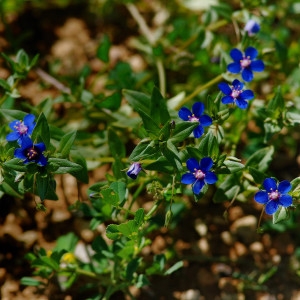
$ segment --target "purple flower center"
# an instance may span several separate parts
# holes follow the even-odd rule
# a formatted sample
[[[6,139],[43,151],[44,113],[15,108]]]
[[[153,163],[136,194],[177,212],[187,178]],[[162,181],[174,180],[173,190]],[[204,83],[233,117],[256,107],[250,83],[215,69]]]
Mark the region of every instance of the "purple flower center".
[[[236,99],[236,98],[240,97],[239,96],[242,92],[242,90],[237,89],[233,89],[231,95],[232,97]]]
[[[199,118],[197,118],[193,113],[192,115],[188,117],[190,122],[199,122]]]
[[[277,200],[280,196],[280,192],[279,194],[278,190],[274,191],[270,191],[272,192],[268,193],[270,201],[271,200]]]
[[[195,172],[194,175],[197,180],[201,180],[205,178],[205,173],[200,170],[196,170],[195,168]]]
[[[38,154],[38,152],[32,147],[33,148],[29,148],[27,151],[26,155],[30,161],[31,160],[34,159]]]
[[[22,122],[24,121],[20,121],[19,123],[18,121],[14,127],[18,133],[22,134],[23,136],[23,134],[27,134],[28,131],[28,127]]]
[[[249,55],[248,57],[244,57],[241,61],[240,59],[240,64],[242,68],[245,68],[250,66],[251,62]]]

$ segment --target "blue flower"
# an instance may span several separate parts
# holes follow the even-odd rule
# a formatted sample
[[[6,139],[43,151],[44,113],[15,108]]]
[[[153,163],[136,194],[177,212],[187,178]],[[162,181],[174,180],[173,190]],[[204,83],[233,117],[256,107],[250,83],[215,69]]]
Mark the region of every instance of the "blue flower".
[[[7,141],[17,141],[20,145],[22,142],[23,138],[27,137],[32,134],[35,124],[34,120],[35,116],[31,114],[27,114],[24,118],[24,121],[20,120],[16,120],[11,122],[9,126],[13,131],[6,136]]]
[[[135,179],[136,179],[141,170],[142,170],[141,163],[135,162],[133,163],[132,163],[127,172],[127,174],[130,178]]]
[[[39,164],[37,165],[43,166],[47,165],[47,159],[43,154],[43,153],[46,149],[46,147],[44,143],[33,144],[33,141],[28,137],[24,137],[22,141],[22,143],[21,148],[19,148],[15,149],[14,156],[19,159],[23,160],[24,164],[26,164],[32,162]]]
[[[259,32],[260,28],[260,25],[255,21],[251,19],[252,20],[249,20],[246,24],[244,28],[245,31],[249,33],[247,34],[250,36],[252,36]]]
[[[244,84],[238,80],[236,79],[232,82],[232,86],[229,86],[227,83],[223,82],[219,84],[218,85],[219,88],[225,95],[221,100],[223,104],[228,104],[235,103],[238,107],[242,109],[246,109],[248,105],[247,99],[248,100],[250,100],[254,98],[254,93],[250,90],[243,90]]]
[[[183,175],[181,179],[181,183],[188,184],[192,184],[192,189],[194,194],[198,195],[205,184],[213,184],[217,181],[217,177],[214,172],[208,171],[212,168],[213,164],[213,160],[209,157],[204,157],[198,163],[197,159],[193,158],[188,159],[186,163],[187,167],[190,172],[187,173]]]
[[[194,122],[198,122],[199,126],[196,127],[193,132],[195,138],[199,138],[203,135],[204,131],[203,125],[204,126],[208,126],[212,124],[212,118],[207,115],[203,114],[205,108],[203,103],[201,102],[197,102],[193,104],[192,109],[192,113],[188,108],[184,107],[183,107],[179,110],[178,114],[181,119],[185,121]]]
[[[255,201],[261,204],[265,204],[265,210],[267,214],[271,215],[276,212],[280,205],[284,207],[288,207],[292,205],[292,196],[287,194],[291,189],[292,187],[289,181],[285,180],[281,182],[277,185],[277,182],[272,178],[266,178],[263,183],[265,190],[261,190],[256,193],[254,197]]]
[[[231,50],[230,55],[234,62],[229,64],[227,67],[227,70],[232,73],[237,74],[241,72],[242,77],[244,81],[249,82],[253,80],[253,71],[258,72],[260,72],[264,70],[264,65],[263,61],[259,60],[255,60],[258,54],[258,51],[253,47],[248,47],[245,51],[245,55],[238,49],[235,48]]]

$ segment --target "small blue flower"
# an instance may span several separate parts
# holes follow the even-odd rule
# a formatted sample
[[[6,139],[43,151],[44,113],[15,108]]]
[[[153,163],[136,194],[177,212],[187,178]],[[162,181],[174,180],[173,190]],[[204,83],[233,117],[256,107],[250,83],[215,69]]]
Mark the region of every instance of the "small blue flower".
[[[230,104],[235,103],[238,107],[242,109],[246,109],[248,105],[248,101],[246,100],[250,100],[254,98],[254,93],[250,90],[243,90],[244,84],[238,80],[236,79],[232,82],[232,86],[230,86],[226,83],[225,82],[221,82],[218,86],[219,88],[225,95],[221,100],[223,104]]]
[[[127,172],[127,174],[130,178],[135,179],[136,179],[141,170],[142,170],[141,163],[135,162],[133,163],[132,163]]]
[[[234,62],[229,64],[227,67],[228,71],[234,74],[237,74],[241,72],[242,77],[244,81],[249,82],[253,80],[253,71],[258,72],[259,72],[263,71],[265,66],[264,65],[263,61],[254,59],[258,56],[258,51],[253,47],[249,47],[245,50],[245,54],[242,53],[239,49],[235,48],[231,50],[230,55]]]
[[[246,24],[244,28],[245,31],[249,33],[247,34],[250,36],[252,36],[259,32],[260,28],[260,25],[255,21],[251,19],[252,20],[249,20]]]
[[[19,144],[21,144],[24,137],[29,137],[27,136],[31,135],[35,125],[34,118],[35,120],[35,116],[31,114],[27,114],[24,118],[24,121],[20,120],[16,120],[11,122],[9,126],[13,131],[6,136],[7,141],[18,141]]]
[[[284,207],[288,207],[292,205],[292,196],[287,194],[291,189],[292,187],[289,181],[285,180],[281,182],[277,185],[277,182],[272,178],[266,178],[263,183],[265,190],[261,190],[256,193],[254,197],[255,201],[261,204],[265,204],[265,210],[267,214],[271,215],[276,212],[280,205]]]
[[[212,118],[207,115],[203,114],[205,108],[203,103],[201,102],[197,102],[193,104],[192,109],[192,113],[188,108],[184,107],[183,107],[179,110],[178,114],[181,119],[185,121],[194,122],[198,122],[199,126],[196,127],[193,132],[195,138],[199,138],[203,135],[204,131],[204,130],[203,126],[210,126],[212,123]]]
[[[26,164],[32,162],[39,164],[37,165],[43,166],[47,165],[47,159],[43,154],[43,153],[46,149],[46,147],[44,143],[33,144],[33,141],[28,137],[24,137],[22,141],[22,143],[21,148],[19,148],[15,149],[14,156],[19,159],[23,160],[24,164]]]
[[[193,158],[188,159],[186,163],[187,167],[190,172],[187,173],[183,175],[182,174],[181,183],[188,184],[192,184],[192,189],[194,194],[198,195],[205,184],[213,184],[217,181],[217,177],[214,172],[208,171],[212,168],[213,164],[213,160],[209,157],[204,157],[198,163],[197,159]]]

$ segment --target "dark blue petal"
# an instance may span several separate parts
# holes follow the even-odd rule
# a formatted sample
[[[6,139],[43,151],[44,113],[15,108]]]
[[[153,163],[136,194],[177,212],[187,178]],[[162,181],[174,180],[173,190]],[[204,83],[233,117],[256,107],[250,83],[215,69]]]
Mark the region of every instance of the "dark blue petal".
[[[194,158],[191,158],[187,160],[186,164],[189,171],[193,173],[194,172],[196,171],[194,170],[199,170],[200,168],[198,160]]]
[[[215,174],[215,173],[209,171],[207,172],[206,172],[204,181],[206,182],[204,183],[210,184],[214,184],[218,179],[216,175]]]
[[[288,207],[292,205],[293,199],[292,201],[292,196],[285,194],[286,195],[281,195],[279,199],[279,204],[283,206],[284,207]]]
[[[37,143],[39,144],[35,144],[34,147],[35,148],[41,153],[45,151],[46,149],[46,147],[44,143]]]
[[[282,181],[278,184],[278,191],[282,194],[288,193],[291,190],[292,186],[290,182],[286,180]]]
[[[205,157],[201,159],[200,164],[200,170],[201,170],[205,173],[210,170],[213,165],[213,160],[209,157]]]
[[[231,96],[224,96],[221,100],[223,104],[229,104],[234,103],[234,98]]]
[[[24,124],[27,126],[29,126],[33,124],[34,122],[35,116],[31,114],[29,114],[25,116],[24,119]]]
[[[244,86],[244,84],[237,79],[235,79],[232,83],[233,88],[236,90],[242,90]]]
[[[277,210],[279,205],[278,202],[279,201],[270,200],[272,201],[270,201],[266,204],[265,211],[266,213],[270,215],[274,214]]]
[[[235,62],[233,63],[228,64],[227,69],[230,72],[234,74],[236,74],[240,73],[241,69],[240,63]]]
[[[17,148],[16,150],[15,148],[14,155],[15,157],[20,159],[22,160],[27,159],[27,156],[25,154],[23,149],[21,148]]]
[[[33,143],[31,139],[27,136],[24,136],[22,140],[22,148],[23,150],[33,147]]]
[[[258,51],[253,47],[248,47],[245,51],[245,56],[250,58],[250,60],[252,60],[257,57],[258,53]]]
[[[241,98],[245,100],[250,100],[254,98],[254,94],[253,91],[249,90],[244,90],[246,91],[243,91],[240,95]]]
[[[193,114],[198,118],[203,114],[205,107],[203,103],[201,102],[197,102],[193,104],[192,109]]]
[[[254,199],[255,201],[262,204],[266,204],[269,200],[268,193],[264,191],[259,191],[255,194]]]
[[[266,178],[263,183],[263,185],[267,192],[269,192],[277,190],[277,182],[272,178]]]
[[[46,157],[44,155],[40,155],[36,162],[38,162],[36,163],[42,166],[46,166],[48,162],[47,161]]]
[[[210,116],[206,115],[202,115],[199,120],[201,125],[204,126],[210,126],[212,123],[212,118]]]
[[[244,81],[249,82],[253,80],[253,73],[249,67],[247,68],[246,68],[242,70],[242,74],[241,74]]]
[[[203,135],[204,131],[204,129],[202,125],[200,125],[196,127],[193,131],[194,136],[195,138],[199,138]]]
[[[260,72],[264,70],[265,66],[263,62],[264,61],[259,60],[255,60],[251,62],[251,69],[256,72]]]
[[[192,189],[194,194],[198,195],[205,184],[203,180],[198,180],[193,184]]]
[[[237,99],[236,100],[236,105],[241,109],[246,109],[248,106],[248,102],[243,99],[239,98]]]
[[[187,121],[189,120],[189,116],[193,115],[192,114],[190,110],[185,107],[183,107],[179,110],[178,115],[182,120]]]
[[[15,126],[19,125],[17,124],[21,122],[18,120],[16,120],[11,122],[10,121],[9,126],[10,128],[15,131],[16,130]]]
[[[219,89],[226,95],[230,95],[232,92],[232,90],[227,83],[223,82],[222,82],[218,84]]]
[[[10,133],[6,136],[6,140],[10,142],[11,141],[15,141],[19,139],[20,138],[20,134],[16,132],[12,132]]]
[[[181,183],[186,184],[193,184],[196,180],[195,176],[191,173],[185,173],[187,174],[183,174],[181,179]]]
[[[241,59],[242,60],[243,59],[243,55],[241,51],[239,49],[235,48],[230,51],[230,55],[231,57],[234,61],[239,63]]]

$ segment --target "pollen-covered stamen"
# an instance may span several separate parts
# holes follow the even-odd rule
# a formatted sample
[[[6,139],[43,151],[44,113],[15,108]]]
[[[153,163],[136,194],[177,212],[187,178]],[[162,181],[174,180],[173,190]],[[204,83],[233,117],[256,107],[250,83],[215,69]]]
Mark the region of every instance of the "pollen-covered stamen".
[[[19,121],[19,123],[18,121],[14,127],[18,133],[23,134],[27,134],[28,131],[28,127],[22,122],[24,121]]]
[[[205,178],[205,173],[203,171],[195,169],[195,172],[193,173],[196,179],[201,180]]]
[[[199,118],[197,118],[193,113],[192,115],[188,117],[190,122],[199,122]]]
[[[32,147],[33,148],[29,148],[27,151],[26,155],[30,161],[31,160],[34,159],[38,154],[38,152]]]
[[[242,68],[244,68],[248,67],[251,63],[250,57],[248,56],[246,57],[244,57],[241,61],[240,59],[240,64]]]
[[[274,190],[276,191],[272,191],[269,193],[268,194],[270,200],[277,200],[280,196],[280,192],[279,194],[278,190]]]
[[[232,97],[236,99],[236,98],[240,97],[239,96],[242,92],[242,90],[237,89],[233,89],[231,95]]]

